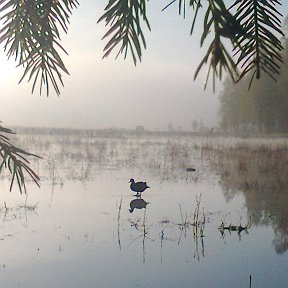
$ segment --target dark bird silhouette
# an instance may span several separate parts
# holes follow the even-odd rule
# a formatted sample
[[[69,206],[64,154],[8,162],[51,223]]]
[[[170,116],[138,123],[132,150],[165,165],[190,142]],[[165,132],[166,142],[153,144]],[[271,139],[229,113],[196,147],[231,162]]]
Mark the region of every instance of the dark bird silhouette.
[[[130,185],[130,189],[138,194],[143,192],[148,188],[150,188],[147,184],[146,182],[135,182],[134,179],[130,179],[129,183],[131,183]]]
[[[135,209],[141,209],[146,208],[146,207],[149,203],[144,200],[145,199],[138,198],[133,200],[130,203],[130,207],[129,211],[131,214],[134,210]]]

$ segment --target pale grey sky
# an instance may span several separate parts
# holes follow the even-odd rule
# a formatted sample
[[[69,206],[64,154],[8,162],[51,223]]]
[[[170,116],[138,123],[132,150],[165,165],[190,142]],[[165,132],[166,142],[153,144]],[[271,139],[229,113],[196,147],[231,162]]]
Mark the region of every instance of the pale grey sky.
[[[199,45],[199,32],[191,37],[189,35],[191,20],[180,17],[176,5],[161,13],[161,9],[170,1],[148,1],[148,17],[153,30],[146,33],[147,50],[143,51],[143,60],[135,67],[130,58],[124,61],[121,55],[115,60],[113,55],[102,60],[102,51],[106,41],[100,41],[105,31],[104,24],[96,24],[108,0],[95,1],[87,0],[80,1],[80,6],[72,14],[68,35],[63,35],[63,44],[70,56],[63,57],[71,76],[64,76],[65,87],[61,89],[61,94],[59,98],[52,92],[48,99],[45,95],[40,96],[37,89],[32,96],[31,91],[31,83],[17,84],[22,74],[22,69],[16,69],[13,60],[7,61],[2,47],[0,55],[0,96],[1,102],[0,111],[1,119],[4,125],[22,125],[52,127],[98,128],[115,127],[133,128],[137,125],[143,125],[148,129],[166,129],[169,123],[173,123],[176,129],[179,125],[184,129],[190,129],[193,119],[202,119],[207,126],[213,127],[217,126],[218,101],[218,93],[213,94],[211,90],[203,91],[205,73],[201,74],[197,80],[193,81],[194,72],[205,52]],[[287,15],[287,2],[282,12]]]

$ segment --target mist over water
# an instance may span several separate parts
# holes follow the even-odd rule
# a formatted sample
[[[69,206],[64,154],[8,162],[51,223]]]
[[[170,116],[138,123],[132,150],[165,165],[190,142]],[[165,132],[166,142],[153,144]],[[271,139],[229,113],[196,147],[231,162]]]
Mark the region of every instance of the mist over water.
[[[54,285],[65,287],[156,287],[249,287],[249,278],[251,274],[252,287],[284,287],[287,280],[287,201],[286,192],[288,183],[285,171],[287,139],[247,139],[189,135],[184,133],[139,133],[116,130],[111,131],[39,130],[19,129],[15,140],[17,145],[42,156],[43,160],[31,158],[31,165],[41,177],[41,188],[28,181],[28,195],[19,195],[16,188],[9,194],[9,178],[2,179],[1,186],[0,214],[2,230],[1,263],[2,282],[5,287],[50,287]],[[132,177],[137,181],[146,181],[150,187],[139,196],[129,189],[129,181]]]
[[[14,145],[42,157],[28,159],[31,167],[41,178],[41,188],[37,187],[30,178],[26,178],[27,194],[19,194],[15,180],[13,191],[9,193],[11,177],[9,167],[1,172],[0,223],[1,285],[6,288],[60,287],[79,288],[102,287],[106,288],[125,287],[243,288],[270,287],[283,288],[287,286],[288,242],[288,168],[288,142],[286,135],[279,137],[259,133],[286,133],[286,105],[276,99],[286,99],[287,83],[285,74],[277,84],[266,81],[257,83],[256,87],[247,92],[247,85],[230,86],[217,83],[214,94],[211,85],[203,89],[207,68],[193,81],[194,72],[205,54],[205,49],[199,48],[202,25],[196,25],[194,36],[189,36],[191,22],[188,13],[185,20],[179,17],[177,5],[163,13],[163,2],[149,1],[148,9],[152,32],[146,34],[147,46],[141,63],[135,67],[131,58],[114,60],[114,56],[102,60],[104,43],[101,39],[107,30],[103,25],[95,25],[108,1],[83,1],[71,18],[68,35],[63,35],[63,45],[70,55],[62,57],[71,75],[62,77],[65,84],[59,97],[51,93],[49,98],[31,93],[31,83],[17,84],[23,73],[0,52],[1,66],[0,73],[1,120],[5,128],[15,126],[16,135],[9,137]],[[147,182],[150,188],[139,195],[130,189],[129,179]],[[227,115],[219,119],[220,102],[226,100]],[[283,15],[287,14],[288,1],[281,1]],[[231,136],[218,129],[222,119],[222,126]],[[276,95],[275,85],[283,92]],[[264,92],[270,94],[262,101]]]

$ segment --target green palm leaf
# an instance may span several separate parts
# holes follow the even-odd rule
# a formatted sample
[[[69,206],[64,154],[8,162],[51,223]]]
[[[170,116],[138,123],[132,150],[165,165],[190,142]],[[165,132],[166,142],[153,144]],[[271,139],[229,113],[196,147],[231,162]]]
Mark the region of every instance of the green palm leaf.
[[[46,94],[49,95],[49,84],[50,82],[58,95],[60,94],[59,83],[63,85],[62,78],[62,72],[69,74],[59,54],[58,50],[67,53],[60,43],[60,33],[58,26],[67,34],[69,19],[72,9],[78,5],[77,0],[46,1],[42,0],[21,1],[13,0],[0,0],[0,19],[4,21],[4,25],[0,32],[0,43],[4,43],[4,48],[8,57],[14,56],[19,66],[23,66],[25,69],[22,77],[19,82],[28,76],[28,82],[34,78],[32,89],[33,94],[38,78],[40,82],[40,95],[44,86],[46,86]],[[42,77],[37,76],[42,75]]]
[[[98,22],[105,21],[107,26],[111,27],[105,34],[102,39],[110,37],[110,39],[104,48],[104,53],[103,58],[107,57],[117,46],[120,46],[116,58],[124,52],[124,59],[127,57],[128,48],[130,52],[134,63],[136,66],[137,60],[141,61],[142,55],[142,47],[146,49],[146,43],[143,31],[142,31],[140,19],[144,21],[149,30],[151,30],[149,22],[146,16],[146,0],[132,1],[134,0],[111,0],[105,8],[105,13],[99,18]]]
[[[38,156],[18,148],[10,143],[9,138],[4,134],[15,134],[13,131],[0,125],[0,158],[2,161],[0,159],[0,174],[4,168],[8,169],[12,177],[10,184],[10,192],[12,189],[16,178],[18,186],[21,195],[24,191],[26,194],[25,177],[25,171],[29,175],[34,182],[39,186],[40,177],[29,167],[30,162],[28,161],[27,157],[33,157],[42,158]]]
[[[280,5],[280,2],[276,0],[266,0],[262,1],[252,0],[241,1],[237,0],[232,7],[237,9],[236,16],[246,30],[246,33],[240,37],[239,44],[235,49],[235,55],[238,56],[236,65],[241,65],[243,69],[240,75],[239,80],[243,78],[247,73],[252,71],[252,78],[259,79],[262,71],[266,73],[276,81],[275,75],[279,74],[282,59],[281,52],[283,48],[280,40],[276,36],[277,34],[283,36],[281,29],[281,15],[276,8],[276,5]]]

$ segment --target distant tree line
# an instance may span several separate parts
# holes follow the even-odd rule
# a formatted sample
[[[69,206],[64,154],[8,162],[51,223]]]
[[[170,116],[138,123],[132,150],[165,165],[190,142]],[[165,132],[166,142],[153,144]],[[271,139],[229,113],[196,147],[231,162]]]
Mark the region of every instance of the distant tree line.
[[[206,0],[169,0],[163,10],[178,2],[178,13],[186,17],[186,9],[191,9],[192,13],[190,35],[194,33],[196,24],[203,28],[200,40],[201,49],[206,49],[205,55],[198,66],[194,75],[195,80],[204,66],[208,66],[206,77],[205,86],[210,78],[215,89],[215,78],[221,79],[225,70],[234,81],[238,81],[250,74],[250,80],[259,79],[266,74],[274,79],[279,73],[282,56],[283,48],[279,38],[284,34],[281,28],[282,15],[280,11],[281,0],[248,0],[244,1]],[[61,32],[67,33],[72,12],[79,4],[77,0],[59,0],[55,1],[35,0],[0,0],[0,16],[1,22],[0,41],[8,58],[14,58],[17,66],[24,68],[23,75],[19,82],[24,80],[31,81],[32,93],[38,85],[40,93],[45,90],[48,97],[51,87],[59,96],[61,84],[64,87],[63,74],[69,74],[61,56],[67,53],[61,42]],[[147,48],[143,27],[151,29],[146,13],[146,5],[149,0],[109,0],[98,22],[104,22],[107,29],[103,37],[106,41],[103,58],[109,56],[112,52],[116,52],[116,58],[121,54],[125,57],[130,53],[135,64],[142,59],[142,51]],[[0,125],[0,173],[7,167],[12,177],[10,190],[16,180],[20,190],[25,187],[25,170],[37,184],[39,178],[29,166],[29,161],[24,157],[37,156],[20,149],[9,142],[8,136],[14,132]],[[226,49],[227,40],[232,49]],[[204,15],[198,11],[203,11]]]
[[[221,128],[227,131],[236,133],[255,132],[265,133],[278,132],[288,132],[288,39],[284,37],[283,42],[284,48],[282,52],[283,62],[277,82],[273,81],[270,76],[264,75],[260,80],[252,82],[250,89],[248,89],[250,84],[251,76],[247,75],[235,86],[233,82],[227,78],[223,85],[223,89],[220,94],[220,106]]]

